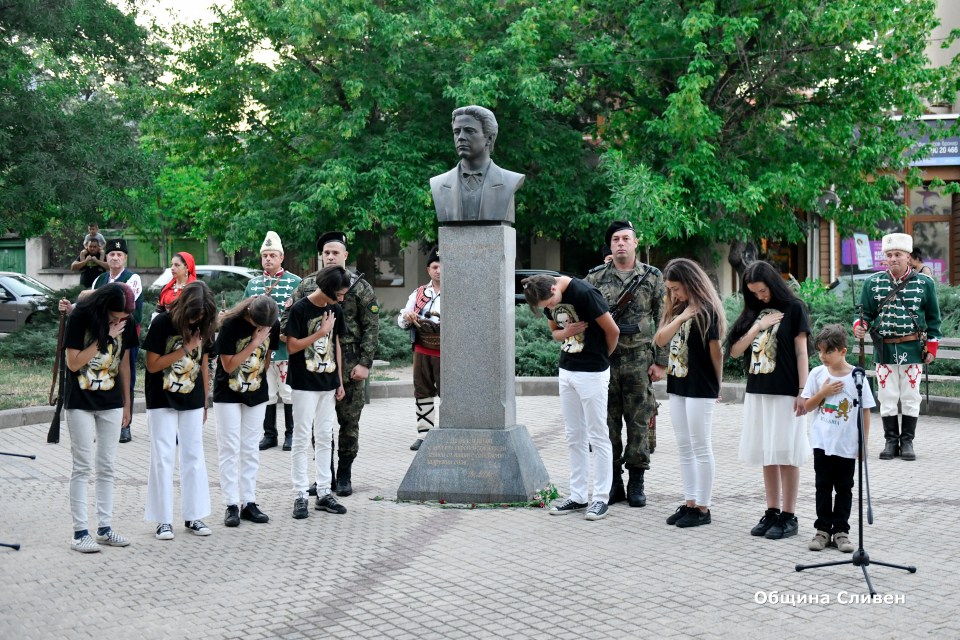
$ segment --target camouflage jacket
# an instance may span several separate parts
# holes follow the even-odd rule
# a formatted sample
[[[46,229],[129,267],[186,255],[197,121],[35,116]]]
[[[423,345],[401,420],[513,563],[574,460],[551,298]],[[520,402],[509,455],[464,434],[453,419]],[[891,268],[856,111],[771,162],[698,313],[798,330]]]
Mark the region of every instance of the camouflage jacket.
[[[262,274],[251,279],[247,285],[243,295],[244,299],[256,295],[264,294],[269,289],[270,295],[278,305],[281,311],[293,305],[290,301],[293,292],[301,282],[300,278],[292,273],[285,271],[280,274],[279,279]],[[289,359],[285,344],[281,342],[279,348],[271,354],[271,362],[281,362]]]
[[[359,353],[359,365],[371,368],[377,350],[379,335],[379,307],[373,287],[363,277],[358,281],[355,273],[351,280],[352,288],[341,304],[347,331],[340,341],[343,346],[352,345]],[[289,317],[290,308],[298,301],[314,292],[317,288],[315,279],[317,272],[304,277],[292,295],[290,305],[283,309],[281,317],[281,331],[284,331]]]
[[[596,287],[601,293],[609,306],[612,314],[621,293],[626,287],[631,278],[638,274],[642,276],[648,268],[651,272],[643,283],[634,301],[629,304],[619,322],[622,331],[618,343],[618,351],[626,349],[634,350],[640,348],[650,350],[654,355],[654,363],[666,367],[668,360],[668,349],[656,347],[653,340],[662,316],[666,290],[661,272],[655,268],[636,260],[634,268],[628,272],[620,272],[612,262],[596,267],[589,272],[584,281]],[[639,332],[627,336],[625,329],[639,326]]]

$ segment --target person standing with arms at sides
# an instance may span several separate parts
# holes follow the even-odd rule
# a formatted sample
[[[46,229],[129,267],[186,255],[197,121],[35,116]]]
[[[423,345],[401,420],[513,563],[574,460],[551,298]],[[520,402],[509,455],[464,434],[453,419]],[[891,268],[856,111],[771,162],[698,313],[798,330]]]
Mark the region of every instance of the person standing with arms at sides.
[[[609,356],[617,346],[619,331],[609,312],[607,305],[597,289],[581,280],[538,274],[522,280],[525,299],[536,315],[541,308],[546,308],[549,324],[555,340],[562,342],[559,369],[560,404],[565,427],[570,463],[570,497],[550,510],[551,515],[563,515],[586,510],[585,520],[599,520],[607,515],[613,463],[606,413],[610,370]],[[588,510],[587,495],[590,474],[590,447],[594,453],[593,495]]]
[[[213,404],[217,420],[217,436],[221,488],[226,509],[224,524],[228,527],[238,527],[241,519],[263,524],[270,519],[260,511],[255,501],[256,478],[259,466],[259,439],[268,396],[266,377],[271,355],[279,343],[279,307],[270,296],[262,294],[245,299],[222,316],[214,350],[219,357],[214,381]]]
[[[379,341],[379,307],[373,287],[359,274],[351,274],[351,284],[341,303],[346,331],[341,340],[343,367],[346,377],[343,381],[345,395],[335,403],[339,425],[338,446],[338,463],[332,487],[340,497],[352,495],[352,465],[359,452],[359,421],[365,401],[365,382],[373,365]],[[346,233],[336,231],[327,233],[320,237],[317,244],[324,267],[337,266],[345,268],[348,255]],[[308,276],[300,283],[292,297],[293,304],[316,289],[316,278]],[[311,487],[309,494],[316,495],[316,487]],[[285,326],[282,316],[281,329]]]
[[[635,279],[642,279],[642,284],[617,321],[620,332],[618,346],[610,358],[610,379],[607,418],[613,451],[613,480],[610,498],[611,504],[627,500],[630,507],[642,507],[646,505],[644,490],[644,474],[650,467],[651,454],[655,448],[655,431],[649,429],[658,409],[651,383],[664,379],[668,350],[658,348],[654,342],[657,326],[663,314],[663,301],[666,295],[663,278],[658,270],[639,261],[636,255],[638,242],[635,230],[629,221],[614,221],[607,230],[605,240],[613,252],[613,260],[590,271],[584,281],[598,289],[611,310],[615,310],[619,299]],[[630,474],[626,491],[623,487],[621,467],[625,464]],[[626,422],[626,443],[622,440],[623,422]]]
[[[667,390],[669,398],[671,419],[677,440],[685,501],[667,520],[667,524],[685,528],[712,523],[710,507],[715,470],[711,439],[712,418],[714,407],[720,395],[723,361],[720,339],[726,332],[726,323],[722,303],[708,276],[696,262],[682,258],[669,261],[664,271],[665,284],[668,292],[661,327],[655,336],[658,347],[669,347],[669,361],[667,371]]]
[[[145,521],[157,522],[156,537],[161,540],[173,539],[173,472],[174,456],[179,445],[181,513],[186,529],[195,535],[206,536],[212,533],[200,519],[211,514],[209,487],[203,448],[202,430],[207,414],[206,402],[209,385],[208,356],[216,327],[217,310],[214,295],[205,283],[199,280],[186,285],[166,311],[158,315],[151,324],[143,346],[146,353],[146,370],[145,389],[148,433],[150,440],[150,469],[148,479]]]
[[[293,515],[295,519],[307,518],[308,472],[308,450],[312,427],[315,443],[315,475],[317,491],[315,509],[343,515],[348,510],[337,502],[330,489],[331,475],[328,463],[332,455],[331,444],[336,417],[336,401],[345,396],[342,378],[342,362],[339,340],[346,332],[342,309],[338,302],[342,300],[351,283],[350,273],[340,265],[323,268],[316,276],[317,290],[295,304],[291,310],[287,326],[287,347],[290,355],[289,378],[293,393],[294,428],[292,456],[292,477],[295,499]]]
[[[438,247],[434,247],[428,257],[428,272],[431,282],[414,290],[397,320],[402,329],[411,330],[414,353],[413,373],[417,423],[417,438],[410,448],[415,451],[419,449],[427,432],[437,424],[440,390],[440,294],[441,265]]]
[[[114,477],[114,465],[120,431],[131,419],[131,397],[129,391],[129,345],[138,343],[135,327],[129,315],[135,307],[133,291],[124,285],[111,284],[82,299],[70,315],[64,341],[68,374],[65,414],[70,435],[73,467],[70,483],[70,497],[74,528],[71,548],[82,553],[98,552],[101,545],[127,546],[130,541],[111,529]],[[96,540],[89,533],[87,526],[87,484],[96,460],[96,497],[98,520]]]
[[[189,283],[197,280],[194,256],[186,252],[181,252],[174,255],[171,259],[171,271],[172,277],[171,281],[164,285],[160,293],[159,300],[152,318],[166,310],[168,305],[177,298],[184,287]]]
[[[92,238],[86,242],[83,250],[76,261],[71,264],[71,269],[75,271],[81,271],[80,284],[85,287],[91,287],[98,276],[104,273],[109,268],[106,259],[98,240]]]
[[[851,513],[855,463],[859,456],[858,416],[860,409],[853,368],[845,359],[847,351],[847,329],[841,324],[832,324],[820,330],[813,341],[823,364],[811,371],[802,394],[806,411],[815,414],[810,430],[814,456],[817,519],[815,523],[816,535],[808,545],[809,550],[820,551],[833,542],[840,551],[851,554],[855,548],[849,537],[849,518]],[[864,451],[867,451],[870,420],[870,409],[876,405],[868,384],[862,384],[862,395]]]
[[[285,343],[281,340],[271,355],[270,361],[266,374],[268,396],[263,423],[263,436],[259,443],[259,449],[264,450],[276,447],[279,443],[277,426],[278,410],[281,406],[285,424],[285,433],[282,450],[291,451],[293,428],[292,392],[287,380],[288,356]],[[248,281],[243,298],[264,294],[272,298],[281,310],[289,309],[295,301],[291,295],[302,283],[300,277],[283,269],[284,251],[280,237],[274,231],[268,231],[260,249],[261,265],[264,273]]]
[[[126,239],[112,239],[106,243],[105,252],[109,271],[98,276],[89,291],[93,291],[109,284],[116,283],[123,283],[130,287],[134,293],[136,302],[135,309],[131,315],[138,337],[142,320],[143,296],[143,286],[140,276],[126,268],[128,253]],[[136,380],[136,364],[139,351],[139,344],[130,346],[130,389],[132,398]],[[121,429],[119,443],[129,443],[132,439],[129,424]],[[59,311],[69,314],[75,306],[63,298],[59,304]],[[81,292],[81,297],[89,294]]]
[[[933,277],[933,273],[930,267],[925,265],[923,261],[923,251],[918,247],[914,247],[910,254],[910,267],[918,273],[922,275]]]
[[[863,309],[863,324],[858,317],[854,324],[854,335],[858,340],[870,332],[873,338],[880,410],[886,446],[878,457],[884,461],[900,456],[902,460],[913,461],[916,457],[913,445],[921,403],[920,384],[924,366],[934,362],[941,333],[941,315],[934,280],[911,269],[909,263],[913,240],[911,236],[904,234],[888,234],[882,238],[882,248],[887,260],[888,270],[871,276],[861,289],[859,304]],[[897,419],[902,406],[902,418]]]
[[[795,508],[799,485],[800,468],[807,460],[810,448],[805,421],[805,400],[801,395],[809,372],[807,339],[810,329],[806,307],[769,263],[758,261],[746,267],[742,280],[748,291],[744,293],[744,308],[734,324],[727,339],[728,351],[732,357],[744,356],[747,373],[747,384],[744,403],[744,425],[739,446],[739,459],[750,466],[762,466],[768,508],[760,521],[751,531],[752,535],[775,539],[796,535],[798,530]]]

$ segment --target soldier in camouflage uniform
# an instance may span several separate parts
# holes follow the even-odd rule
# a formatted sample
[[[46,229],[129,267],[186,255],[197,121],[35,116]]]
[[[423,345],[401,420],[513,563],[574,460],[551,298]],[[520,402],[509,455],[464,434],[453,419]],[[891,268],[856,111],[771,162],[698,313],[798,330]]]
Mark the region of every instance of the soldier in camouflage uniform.
[[[622,293],[634,277],[649,272],[636,296],[619,319],[620,335],[617,348],[610,357],[611,370],[607,417],[614,458],[614,475],[609,504],[626,499],[633,508],[646,505],[644,490],[644,473],[650,466],[650,455],[655,448],[655,431],[649,428],[658,408],[651,384],[664,378],[669,350],[656,348],[653,339],[662,315],[666,291],[662,274],[654,267],[642,263],[635,257],[638,241],[632,223],[616,220],[607,230],[605,239],[613,254],[613,261],[592,269],[584,280],[600,291],[613,312]],[[622,478],[622,464],[629,470],[629,480],[625,493]],[[622,424],[625,419],[627,436],[625,447],[622,438]]]
[[[348,333],[340,338],[343,378],[345,396],[335,404],[340,427],[338,441],[338,463],[336,469],[334,489],[339,496],[349,496],[352,492],[351,466],[358,453],[359,421],[365,401],[365,384],[378,346],[379,330],[379,307],[373,287],[364,279],[355,274],[352,279],[351,287],[341,304]],[[345,268],[348,255],[346,235],[342,232],[329,232],[320,237],[316,245],[322,259],[321,268],[337,265]],[[316,290],[315,273],[304,278],[292,297],[292,304]],[[285,328],[289,315],[289,307],[281,315],[281,332]]]

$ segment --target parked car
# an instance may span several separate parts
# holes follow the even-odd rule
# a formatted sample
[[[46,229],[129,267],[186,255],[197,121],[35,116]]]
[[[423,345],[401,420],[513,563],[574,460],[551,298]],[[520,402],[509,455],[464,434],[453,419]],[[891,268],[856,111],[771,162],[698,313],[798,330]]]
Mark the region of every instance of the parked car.
[[[49,294],[56,294],[53,290],[40,282],[28,276],[14,272],[0,271],[0,333],[8,333],[13,331],[29,321],[34,308],[31,303]]]
[[[262,273],[258,270],[240,266],[220,265],[196,265],[196,272],[199,279],[209,284],[222,283],[226,280],[235,280],[238,288],[244,288],[248,281]],[[171,268],[167,268],[150,287],[150,290],[158,291],[172,279]]]
[[[539,274],[548,274],[556,277],[563,276],[568,276],[572,278],[577,278],[581,277],[573,273],[539,269],[519,269],[515,271],[515,304],[518,306],[527,304],[523,294],[522,280],[528,277]]]

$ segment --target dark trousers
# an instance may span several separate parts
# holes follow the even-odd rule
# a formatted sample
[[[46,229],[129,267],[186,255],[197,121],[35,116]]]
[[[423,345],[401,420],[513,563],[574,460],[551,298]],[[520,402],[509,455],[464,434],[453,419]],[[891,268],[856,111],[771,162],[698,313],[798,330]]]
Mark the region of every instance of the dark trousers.
[[[415,352],[413,366],[414,397],[420,399],[440,396],[440,357]]]
[[[850,532],[849,520],[852,506],[852,489],[854,485],[854,475],[856,460],[838,456],[826,455],[823,449],[814,448],[814,458],[817,519],[814,524],[816,529],[832,534]]]

